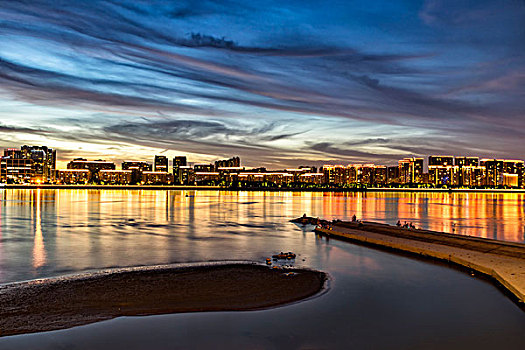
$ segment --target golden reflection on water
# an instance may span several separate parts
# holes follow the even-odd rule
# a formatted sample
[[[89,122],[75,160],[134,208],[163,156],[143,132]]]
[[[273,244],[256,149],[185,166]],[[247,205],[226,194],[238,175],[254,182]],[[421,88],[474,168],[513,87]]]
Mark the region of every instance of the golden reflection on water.
[[[33,202],[33,206],[35,209],[35,215],[32,220],[35,228],[34,236],[33,255],[33,267],[36,269],[45,265],[46,261],[46,254],[43,235],[42,230],[42,217],[41,208],[42,204],[41,197],[41,190],[36,190],[36,197]]]
[[[357,193],[215,191],[83,190],[3,190],[0,218],[0,252],[1,255],[3,238],[25,234],[25,230],[32,230],[32,265],[35,270],[45,266],[50,254],[60,257],[65,267],[82,261],[83,266],[97,266],[102,256],[109,266],[133,259],[131,253],[142,250],[149,252],[159,261],[169,260],[170,251],[165,247],[172,242],[174,232],[185,235],[189,239],[177,241],[177,249],[195,249],[194,246],[203,247],[204,255],[195,258],[208,258],[215,246],[213,236],[235,231],[233,248],[251,250],[255,230],[250,229],[252,224],[282,223],[306,213],[314,217],[348,219],[355,215],[360,219],[396,224],[397,220],[413,222],[416,226],[437,231],[451,232],[510,241],[524,242],[525,194],[515,193],[457,193],[411,192],[407,193],[381,192]],[[215,230],[216,225],[227,223],[234,228]],[[24,218],[30,219],[31,227],[24,228]]]

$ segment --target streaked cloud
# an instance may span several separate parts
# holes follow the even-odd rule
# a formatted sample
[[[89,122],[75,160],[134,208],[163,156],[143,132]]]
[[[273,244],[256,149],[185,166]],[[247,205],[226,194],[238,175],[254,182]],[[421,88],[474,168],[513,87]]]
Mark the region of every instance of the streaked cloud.
[[[462,153],[481,152],[480,156],[497,155],[523,159],[521,147],[525,133],[525,29],[525,2],[516,0],[504,0],[504,6],[490,1],[453,1],[437,0],[372,3],[368,2],[274,1],[175,1],[5,1],[0,9],[0,90],[5,98],[0,103],[0,132],[10,136],[1,138],[1,146],[15,146],[20,143],[43,142],[62,149],[64,155],[80,155],[91,147],[91,153],[103,156],[112,142],[124,159],[143,158],[154,152],[186,153],[202,161],[234,154],[270,165],[295,165],[299,161],[321,162],[325,160],[344,162],[367,161],[392,163],[399,157],[437,153]]]

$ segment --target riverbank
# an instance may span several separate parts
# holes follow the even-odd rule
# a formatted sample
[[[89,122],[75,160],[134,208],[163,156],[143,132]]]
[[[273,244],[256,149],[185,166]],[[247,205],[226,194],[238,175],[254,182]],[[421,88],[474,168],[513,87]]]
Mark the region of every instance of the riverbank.
[[[406,192],[453,193],[525,193],[525,189],[460,189],[432,188],[262,188],[233,187],[211,186],[166,185],[82,185],[32,184],[5,184],[0,189],[76,189],[99,190],[195,190],[237,191],[268,192]]]
[[[110,319],[121,316],[151,315],[186,312],[221,311],[242,311],[263,309],[278,306],[308,298],[320,292],[324,287],[327,276],[323,272],[300,269],[272,269],[265,266],[250,264],[226,264],[182,267],[158,267],[129,269],[59,278],[54,278],[16,283],[0,286],[0,336],[47,331],[67,328]]]
[[[489,277],[505,288],[523,308],[525,301],[525,244],[507,242],[475,237],[458,235],[432,231],[415,229],[408,229],[379,223],[367,222],[352,222],[338,221],[332,222],[322,221],[320,226],[316,227],[315,232],[326,236],[403,252],[445,261],[476,271]],[[299,223],[316,223],[317,219],[311,218],[300,218],[292,221]]]

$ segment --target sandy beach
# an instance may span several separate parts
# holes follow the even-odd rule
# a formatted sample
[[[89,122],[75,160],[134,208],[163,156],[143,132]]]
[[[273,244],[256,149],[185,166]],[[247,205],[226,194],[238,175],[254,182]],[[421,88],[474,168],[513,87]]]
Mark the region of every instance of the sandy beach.
[[[149,315],[186,312],[255,310],[278,306],[313,296],[322,290],[327,276],[322,272],[299,269],[275,269],[253,264],[228,264],[169,268],[144,268],[137,270],[74,276],[66,278],[55,278],[9,284],[0,287],[0,336],[55,330],[77,326],[123,316]]]

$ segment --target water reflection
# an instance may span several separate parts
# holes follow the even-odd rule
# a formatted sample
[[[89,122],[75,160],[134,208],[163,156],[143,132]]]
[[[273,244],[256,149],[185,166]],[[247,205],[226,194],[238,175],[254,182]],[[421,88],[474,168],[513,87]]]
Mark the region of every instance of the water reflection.
[[[46,255],[43,235],[42,231],[41,214],[41,190],[36,190],[36,197],[33,203],[33,207],[36,209],[34,218],[33,219],[35,230],[34,236],[33,257],[33,266],[36,270],[41,267],[45,264],[46,260]]]
[[[409,221],[422,228],[513,241],[524,241],[524,194],[512,193],[361,193],[194,191],[179,191],[41,190],[2,190],[0,214],[0,278],[2,282],[109,267],[178,262],[229,259],[260,259],[275,251],[296,250],[312,258],[325,243],[307,239],[307,232],[299,233],[287,220],[305,213],[319,217],[349,219],[355,214],[361,219],[391,223]]]

